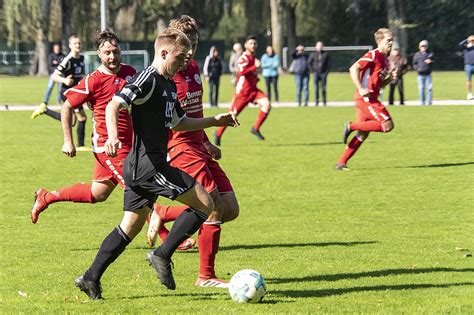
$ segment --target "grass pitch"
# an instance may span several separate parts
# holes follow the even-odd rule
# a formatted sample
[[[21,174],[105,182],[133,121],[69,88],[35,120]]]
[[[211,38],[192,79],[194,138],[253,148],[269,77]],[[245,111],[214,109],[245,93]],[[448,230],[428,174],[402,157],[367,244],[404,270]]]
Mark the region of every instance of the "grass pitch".
[[[249,131],[258,111],[247,108],[240,117],[242,126],[225,132],[222,142],[223,158],[221,163],[232,181],[241,206],[241,214],[237,220],[223,226],[220,252],[217,257],[217,273],[228,280],[239,269],[252,268],[262,273],[267,282],[269,292],[263,303],[256,305],[241,305],[233,303],[225,290],[197,288],[193,285],[198,271],[198,251],[178,252],[174,256],[177,291],[168,291],[159,284],[145,260],[147,250],[143,231],[105,274],[102,280],[105,301],[92,302],[74,287],[74,279],[86,269],[93,259],[103,238],[118,224],[122,215],[122,191],[118,188],[106,202],[94,205],[67,203],[52,204],[41,216],[37,226],[30,223],[29,214],[35,190],[40,186],[51,190],[81,181],[90,182],[93,162],[92,154],[81,152],[72,160],[61,154],[62,137],[60,124],[45,116],[31,122],[28,112],[0,112],[1,200],[0,313],[222,313],[409,313],[471,313],[474,305],[474,258],[469,256],[474,249],[473,183],[474,179],[474,106],[436,106],[432,107],[389,107],[397,127],[390,134],[372,134],[350,163],[351,171],[339,173],[332,168],[345,147],[341,144],[342,122],[354,116],[354,108],[275,108],[261,131],[268,139],[260,143]]]

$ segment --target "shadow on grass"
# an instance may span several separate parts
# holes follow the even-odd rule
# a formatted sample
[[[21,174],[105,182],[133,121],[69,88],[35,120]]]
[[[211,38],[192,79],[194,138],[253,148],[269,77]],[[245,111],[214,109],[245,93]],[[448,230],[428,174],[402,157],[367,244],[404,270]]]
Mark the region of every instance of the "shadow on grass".
[[[214,293],[184,293],[168,294],[170,293],[160,294],[158,291],[156,294],[148,295],[142,295],[130,296],[118,297],[117,300],[135,300],[153,298],[157,298],[164,297],[162,298],[180,297],[184,297],[189,299],[190,300],[213,300],[213,297],[222,296],[228,296],[227,291],[222,291],[224,292]]]
[[[309,146],[316,146],[335,145],[340,145],[343,143],[340,141],[338,142],[332,142],[308,143],[289,143],[275,144],[271,144],[267,146],[269,147],[290,147]]]
[[[458,166],[473,165],[474,163],[474,162],[462,162],[460,163],[447,163],[439,164],[421,165],[415,166],[399,167],[402,168],[434,168],[451,167]]]
[[[400,290],[430,289],[431,288],[446,288],[462,286],[473,286],[474,282],[462,282],[458,283],[434,284],[415,284],[393,285],[370,286],[334,289],[308,290],[273,290],[270,292],[274,295],[278,295],[286,297],[298,298],[311,297],[323,297],[341,295],[356,292]]]
[[[250,249],[273,248],[282,248],[305,247],[320,247],[339,246],[343,246],[348,247],[352,246],[361,245],[374,244],[379,242],[373,241],[362,241],[358,242],[331,242],[309,243],[283,243],[277,244],[279,243],[271,244],[245,244],[237,245],[223,246],[219,247],[219,250],[229,250]]]
[[[357,279],[365,277],[381,277],[393,275],[414,274],[419,274],[439,272],[474,272],[474,268],[454,269],[456,268],[422,268],[418,269],[395,269],[379,270],[356,273],[346,273],[323,275],[317,275],[304,277],[286,278],[266,278],[267,283],[276,283],[304,282],[325,281],[335,281],[349,279]]]
[[[255,249],[270,248],[282,248],[305,247],[318,247],[339,246],[343,246],[347,247],[351,246],[372,244],[379,243],[376,241],[362,241],[360,242],[332,242],[310,243],[289,243],[277,244],[279,243],[271,244],[245,244],[225,246],[220,246],[219,251],[226,250]],[[126,247],[127,251],[132,250],[152,250],[149,247],[140,245]],[[71,251],[89,251],[93,250],[96,251],[100,248],[97,247],[93,248],[81,248],[71,249]],[[197,252],[197,246],[193,247],[195,248],[189,250],[183,251],[177,251],[177,253],[192,253]]]

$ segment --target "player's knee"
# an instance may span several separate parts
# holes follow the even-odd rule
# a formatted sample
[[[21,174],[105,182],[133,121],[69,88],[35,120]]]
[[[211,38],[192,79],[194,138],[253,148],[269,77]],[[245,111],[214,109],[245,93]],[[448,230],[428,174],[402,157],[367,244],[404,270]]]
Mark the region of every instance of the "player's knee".
[[[96,203],[99,202],[103,202],[108,199],[109,194],[103,193],[93,193],[92,196],[93,198]]]
[[[387,133],[393,130],[394,129],[394,125],[392,121],[389,121],[385,123],[384,126],[384,132]]]
[[[235,220],[239,215],[240,210],[238,204],[237,205],[226,208],[223,214],[223,220],[222,220],[225,224],[225,222],[229,222]]]

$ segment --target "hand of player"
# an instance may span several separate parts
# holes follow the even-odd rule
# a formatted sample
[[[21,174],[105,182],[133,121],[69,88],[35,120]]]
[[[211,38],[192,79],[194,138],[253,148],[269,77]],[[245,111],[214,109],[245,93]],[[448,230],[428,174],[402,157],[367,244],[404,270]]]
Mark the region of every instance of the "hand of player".
[[[74,76],[70,75],[66,77],[64,83],[67,86],[71,86],[73,83],[74,82],[73,77]]]
[[[393,81],[397,80],[399,76],[399,70],[400,69],[396,68],[392,70],[391,73],[391,77]]]
[[[69,157],[71,157],[71,158],[76,156],[76,148],[74,144],[72,143],[64,143],[62,148],[62,152]]]
[[[214,145],[209,142],[205,142],[204,145],[204,146],[213,159],[218,160],[221,158],[221,152],[220,148]]]
[[[231,126],[236,127],[240,125],[234,113],[230,112],[226,113],[219,114],[214,117],[216,121],[216,125],[214,126]]]
[[[106,142],[104,146],[106,154],[111,157],[115,157],[117,154],[117,149],[120,148],[121,148],[122,144],[118,138],[115,138],[113,139],[109,137]]]
[[[255,59],[255,64],[256,68],[260,68],[261,66],[261,61],[259,59]]]
[[[365,97],[369,95],[370,93],[368,89],[363,87],[362,87],[358,89],[358,93],[359,93],[361,97]]]

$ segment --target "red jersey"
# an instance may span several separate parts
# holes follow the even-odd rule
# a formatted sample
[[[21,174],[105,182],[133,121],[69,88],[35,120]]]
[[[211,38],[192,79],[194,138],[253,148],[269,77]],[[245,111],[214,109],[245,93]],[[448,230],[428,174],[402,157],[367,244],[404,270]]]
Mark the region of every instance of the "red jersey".
[[[200,118],[204,117],[203,112],[203,106],[202,102],[203,90],[199,67],[196,61],[192,60],[188,65],[186,69],[177,73],[173,78],[177,88],[178,99],[187,116],[193,118]],[[201,145],[204,142],[208,140],[203,130],[189,131],[176,131],[170,130],[170,133],[168,143],[168,149],[182,143],[193,143]]]
[[[75,86],[67,90],[64,94],[67,98],[72,108],[78,108],[87,101],[93,113],[93,133],[92,137],[93,151],[97,153],[105,152],[104,145],[108,137],[105,118],[107,105],[117,91],[120,91],[136,72],[135,68],[121,63],[119,74],[109,74],[96,70],[84,78]],[[127,109],[120,109],[118,117],[118,138],[126,148],[132,148],[133,132],[131,118]]]
[[[389,69],[389,62],[387,57],[377,49],[369,51],[362,57],[357,61],[360,67],[361,72],[360,73],[361,77],[360,77],[363,87],[368,89],[370,93],[369,100],[373,101],[377,100],[384,80],[385,75]],[[354,95],[354,99],[361,99],[361,97],[357,90]]]
[[[242,94],[248,94],[246,93],[257,91],[258,73],[257,68],[255,65],[255,57],[248,52],[244,52],[239,58],[238,62],[237,81],[235,91],[235,95]]]

